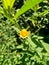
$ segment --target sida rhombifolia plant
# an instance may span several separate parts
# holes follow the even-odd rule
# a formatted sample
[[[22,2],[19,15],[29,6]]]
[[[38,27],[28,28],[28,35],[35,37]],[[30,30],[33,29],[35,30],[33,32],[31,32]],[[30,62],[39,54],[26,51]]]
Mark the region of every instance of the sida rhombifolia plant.
[[[4,16],[7,17],[7,18],[9,21],[12,22],[12,24],[15,24],[14,26],[12,26],[13,29],[16,30],[16,32],[20,36],[20,38],[24,40],[25,44],[27,44],[29,47],[28,47],[28,51],[29,51],[35,54],[34,57],[32,58],[32,56],[31,56],[31,60],[37,61],[37,63],[42,63],[43,65],[47,65],[47,61],[48,59],[43,59],[42,56],[48,57],[49,56],[49,50],[48,49],[49,49],[49,44],[44,43],[41,39],[42,37],[37,36],[34,33],[33,34],[25,29],[23,29],[21,30],[21,28],[19,27],[18,21],[17,21],[21,15],[30,9],[34,10],[33,8],[36,7],[36,5],[37,5],[42,2],[43,0],[26,0],[20,9],[18,11],[16,11],[16,13],[14,12],[14,8],[13,8],[15,0],[2,0],[2,5],[3,5],[3,8],[0,8],[0,13],[2,13]],[[42,61],[39,61],[39,58],[40,58],[40,60],[42,60]],[[44,52],[44,49],[46,52]],[[40,13],[39,15],[41,15]],[[15,25],[17,25],[15,26]],[[15,23],[16,23],[16,24]],[[32,55],[32,54],[31,54]]]

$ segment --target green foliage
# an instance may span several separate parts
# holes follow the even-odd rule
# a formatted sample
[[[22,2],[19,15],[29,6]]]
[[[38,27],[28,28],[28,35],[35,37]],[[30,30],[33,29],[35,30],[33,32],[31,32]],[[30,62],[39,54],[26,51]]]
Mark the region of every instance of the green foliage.
[[[37,1],[33,0],[29,1],[31,0],[27,0],[24,4],[20,9],[17,13],[16,11],[16,16],[15,14],[14,18],[18,18],[21,14],[25,13],[27,10],[32,9],[34,8],[32,7],[34,7],[38,4],[44,0],[35,0]]]
[[[21,7],[20,9],[18,6],[17,10],[14,5],[16,4],[14,3],[18,4],[17,3],[16,1],[20,1],[18,0],[6,0],[8,1],[4,0],[6,2],[4,2],[1,0],[0,1],[1,5],[0,3],[0,65],[49,65],[49,42],[46,41],[48,40],[44,41],[46,40],[44,39],[48,39],[49,40],[49,32],[48,32],[49,30],[47,25],[49,24],[49,2],[45,0],[44,1],[42,0],[26,0],[26,1],[24,0],[23,3],[24,3]],[[29,31],[30,32],[29,36],[24,39],[20,37],[20,31],[23,29],[25,29]],[[48,33],[47,35],[43,34],[43,32],[47,32],[43,30],[46,29]],[[6,3],[7,1],[8,3],[8,4]],[[43,29],[42,31],[40,30]],[[10,10],[9,8],[10,6]],[[41,10],[42,8],[42,12]]]
[[[15,1],[16,0],[2,0],[3,5],[4,9],[9,9],[7,8],[11,9],[12,8]]]

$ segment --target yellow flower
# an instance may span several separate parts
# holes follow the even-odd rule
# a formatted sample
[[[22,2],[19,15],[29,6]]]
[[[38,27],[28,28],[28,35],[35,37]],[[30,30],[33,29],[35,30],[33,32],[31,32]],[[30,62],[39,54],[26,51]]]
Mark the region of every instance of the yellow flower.
[[[26,29],[24,29],[20,31],[20,37],[24,39],[24,38],[28,37],[29,33]]]

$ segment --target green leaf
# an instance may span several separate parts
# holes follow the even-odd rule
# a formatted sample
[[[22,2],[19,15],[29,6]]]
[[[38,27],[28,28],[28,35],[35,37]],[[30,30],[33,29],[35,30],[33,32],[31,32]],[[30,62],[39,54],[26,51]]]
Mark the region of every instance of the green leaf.
[[[4,9],[8,9],[9,7],[11,9],[13,7],[15,0],[2,0],[3,5]]]
[[[30,35],[27,39],[27,40],[30,45],[31,46],[33,47],[31,48],[35,48],[36,46],[36,44],[31,40]]]
[[[16,15],[14,16],[15,20],[17,18],[22,14],[28,10],[33,8],[34,6],[35,8],[35,4],[36,5],[43,1],[44,0],[27,0],[24,4],[20,9],[17,13],[16,11]]]
[[[2,13],[3,15],[4,12],[2,7],[0,7],[0,13]]]
[[[41,42],[46,51],[49,53],[49,44],[44,42],[41,40]]]

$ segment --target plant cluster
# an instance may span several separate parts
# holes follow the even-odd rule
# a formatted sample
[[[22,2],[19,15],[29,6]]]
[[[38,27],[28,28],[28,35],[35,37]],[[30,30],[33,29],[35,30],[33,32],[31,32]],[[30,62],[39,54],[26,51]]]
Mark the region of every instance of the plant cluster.
[[[49,1],[47,0],[0,0],[0,65],[49,65]]]

